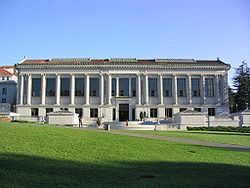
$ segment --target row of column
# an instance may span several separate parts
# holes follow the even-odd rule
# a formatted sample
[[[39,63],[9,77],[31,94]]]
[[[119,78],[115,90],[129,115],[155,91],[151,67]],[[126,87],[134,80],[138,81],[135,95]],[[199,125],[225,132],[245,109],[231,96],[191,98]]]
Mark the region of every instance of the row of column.
[[[158,91],[159,105],[164,105],[163,88],[163,75],[159,73],[158,78],[159,84]],[[70,104],[74,106],[75,100],[75,75],[72,73],[70,81],[71,88],[70,93]],[[201,103],[204,104],[206,99],[205,94],[205,75],[202,75],[200,79],[200,91]],[[220,96],[219,77],[220,76],[216,75],[214,80],[215,80],[214,84],[215,98],[216,102],[220,104]],[[90,79],[89,74],[85,74],[85,104],[89,106],[89,92],[90,86],[89,88]],[[173,88],[172,86],[173,92],[173,103],[178,105],[177,84],[177,75],[173,73]],[[110,74],[108,74],[107,91],[108,97],[107,104],[111,106],[112,92],[112,78]],[[23,105],[24,81],[24,75],[20,75],[19,78],[20,82],[19,89],[19,104]],[[46,77],[43,73],[42,77],[41,98],[41,104],[45,106],[46,86]],[[187,102],[192,105],[191,75],[187,75]],[[61,78],[58,73],[56,76],[56,105],[60,105],[60,85]],[[100,105],[104,105],[104,75],[100,73]],[[137,76],[137,104],[141,106],[141,76],[139,73]],[[29,73],[27,83],[27,104],[30,105],[31,103],[31,91],[32,79]],[[148,81],[148,76],[146,73],[144,76],[145,89],[144,87],[145,100],[145,104],[149,104]],[[120,96],[119,95],[119,79],[117,76],[116,85],[116,97]],[[129,94],[131,94],[131,78],[129,78]]]

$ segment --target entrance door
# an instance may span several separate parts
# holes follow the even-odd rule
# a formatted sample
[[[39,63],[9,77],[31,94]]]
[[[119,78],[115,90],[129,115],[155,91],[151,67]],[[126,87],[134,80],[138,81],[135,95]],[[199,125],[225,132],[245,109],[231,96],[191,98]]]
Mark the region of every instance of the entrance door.
[[[119,104],[119,121],[125,121],[129,120],[129,104]]]

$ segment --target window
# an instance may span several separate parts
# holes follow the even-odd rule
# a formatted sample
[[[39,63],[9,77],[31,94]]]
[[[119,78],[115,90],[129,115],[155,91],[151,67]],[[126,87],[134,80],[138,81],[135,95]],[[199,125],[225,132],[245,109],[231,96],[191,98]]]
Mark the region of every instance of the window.
[[[116,78],[112,78],[112,96],[116,96]]]
[[[46,114],[52,112],[53,112],[53,108],[46,108]]]
[[[186,108],[180,108],[179,111],[180,112],[186,111],[188,109]]]
[[[93,118],[97,118],[98,116],[98,108],[91,108],[90,111],[90,117]]]
[[[113,120],[116,120],[116,110],[117,109],[113,108]]]
[[[131,86],[132,96],[135,97],[136,95],[136,78],[132,78],[131,81]]]
[[[208,108],[208,115],[211,116],[215,116],[215,108]]]
[[[99,97],[99,78],[90,78],[90,96],[95,97]]]
[[[195,97],[199,97],[200,95],[200,89],[199,78],[191,78],[191,84],[192,96]]]
[[[3,96],[5,94],[7,94],[7,88],[2,88],[2,92]]]
[[[157,89],[157,78],[149,78],[148,81],[149,87],[148,85],[149,92],[149,96],[152,97],[157,97],[157,92],[158,94]]]
[[[6,103],[6,98],[2,98],[2,103]]]
[[[206,78],[205,81],[205,96],[208,97],[213,97],[214,95],[214,89],[213,78]]]
[[[83,115],[83,111],[82,108],[75,108],[75,113],[76,113],[81,117]]]
[[[173,112],[172,108],[166,108],[165,111],[165,117],[170,118],[174,117],[173,116]]]
[[[9,77],[7,77],[7,80],[9,80]]]
[[[172,95],[172,79],[170,78],[163,78],[163,93],[164,97],[171,97]]]
[[[85,82],[84,84],[85,80],[84,78],[75,78],[75,96],[84,96],[84,92]]]
[[[132,121],[135,121],[135,108],[132,108]]]
[[[129,79],[127,78],[119,78],[119,96],[129,96]]]
[[[61,78],[60,89],[61,87],[61,96],[69,96],[70,88],[70,78]]]
[[[31,108],[31,116],[34,117],[38,117],[38,108]]]
[[[55,78],[47,78],[46,81],[46,96],[55,96],[55,92],[56,82]]]
[[[40,97],[41,95],[41,78],[32,78],[32,97]]]
[[[185,97],[186,95],[186,79],[184,78],[177,78],[177,92],[179,97]]]
[[[150,117],[153,118],[157,118],[157,108],[150,108]]]
[[[201,112],[201,108],[194,108],[194,111]]]

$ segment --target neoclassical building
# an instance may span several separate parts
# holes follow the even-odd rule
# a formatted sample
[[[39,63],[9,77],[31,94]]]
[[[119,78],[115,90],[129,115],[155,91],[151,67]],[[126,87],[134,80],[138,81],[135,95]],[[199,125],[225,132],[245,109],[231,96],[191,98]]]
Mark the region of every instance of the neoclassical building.
[[[188,109],[203,112],[213,116],[229,113],[228,104],[228,72],[230,65],[218,60],[168,59],[134,59],[124,58],[102,59],[76,58],[67,58],[65,59],[55,59],[33,60],[25,59],[16,65],[18,72],[17,114],[19,112],[22,118],[31,118],[44,117],[47,113],[60,110],[68,110],[79,114],[83,117],[83,121],[95,121],[97,117],[103,117],[105,121],[134,121],[140,119],[140,113],[143,112],[147,118],[152,120],[171,119],[175,114]]]

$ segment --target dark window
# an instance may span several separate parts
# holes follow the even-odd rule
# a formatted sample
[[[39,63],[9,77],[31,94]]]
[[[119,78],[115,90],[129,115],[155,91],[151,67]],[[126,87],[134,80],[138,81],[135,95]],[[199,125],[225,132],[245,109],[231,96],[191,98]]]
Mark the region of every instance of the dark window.
[[[3,96],[5,94],[7,94],[7,88],[2,88],[2,92]]]
[[[172,95],[172,79],[170,78],[163,78],[163,93],[164,97],[171,97]]]
[[[32,78],[32,97],[40,97],[41,95],[41,78]]]
[[[129,96],[129,79],[127,78],[119,78],[119,96]]]
[[[213,78],[206,78],[205,81],[205,96],[208,97],[213,97],[214,95],[214,87]]]
[[[132,78],[131,80],[131,84],[132,96],[135,97],[136,95],[136,78]]]
[[[52,112],[53,112],[53,108],[46,108],[46,114]]]
[[[177,78],[177,92],[179,97],[185,97],[186,95],[186,79],[184,78]]]
[[[199,78],[191,78],[191,84],[192,96],[195,97],[199,97],[200,95],[200,89]]]
[[[150,117],[153,118],[157,118],[157,108],[150,108]]]
[[[90,78],[90,96],[95,97],[99,97],[99,78]]]
[[[2,98],[2,103],[6,103],[6,98]]]
[[[7,80],[9,80],[9,77],[7,77]]]
[[[46,81],[46,96],[55,96],[56,81],[55,78],[47,78]]]
[[[38,117],[38,108],[31,108],[31,116],[34,117]]]
[[[180,112],[186,111],[188,109],[186,108],[180,108],[179,111]]]
[[[116,96],[116,78],[112,78],[112,96]]]
[[[116,120],[116,110],[117,109],[113,108],[113,120]]]
[[[194,108],[194,111],[201,112],[201,108]]]
[[[83,111],[82,108],[75,108],[75,113],[76,113],[81,117],[83,115]]]
[[[60,84],[61,88],[60,86],[61,90],[61,96],[69,96],[70,88],[70,79],[68,78],[61,78],[61,86]]]
[[[165,111],[165,117],[169,118],[173,117],[173,112],[172,108],[166,108]]]
[[[135,108],[132,108],[132,121],[135,121]]]
[[[84,84],[85,80],[84,78],[75,78],[75,96],[84,96],[84,90],[85,82]]]
[[[149,92],[149,96],[152,97],[157,97],[157,78],[149,78],[148,81],[149,87],[148,85]]]
[[[98,116],[98,108],[91,108],[90,111],[90,117],[93,118],[97,118]]]
[[[208,108],[208,115],[211,116],[215,116],[215,108]]]

